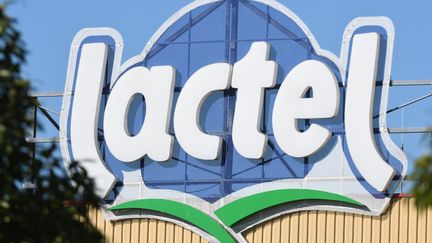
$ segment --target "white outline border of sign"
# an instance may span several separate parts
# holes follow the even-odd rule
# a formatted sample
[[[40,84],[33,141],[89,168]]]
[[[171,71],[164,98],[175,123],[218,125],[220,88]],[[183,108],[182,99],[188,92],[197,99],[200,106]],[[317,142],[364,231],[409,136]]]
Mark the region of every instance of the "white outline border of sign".
[[[407,158],[403,151],[391,140],[387,128],[386,115],[391,69],[394,38],[394,28],[391,20],[386,17],[364,17],[356,18],[347,25],[343,35],[340,58],[328,51],[321,49],[315,38],[307,27],[299,17],[286,7],[277,1],[271,0],[253,0],[269,6],[283,13],[297,24],[302,30],[310,41],[317,54],[327,58],[337,65],[341,73],[342,80],[345,85],[345,75],[350,41],[355,31],[360,28],[366,26],[382,26],[386,31],[388,36],[384,75],[380,105],[379,128],[381,137],[388,151],[397,159],[402,163],[403,167],[399,184],[406,174],[407,168]],[[168,28],[186,13],[198,7],[208,4],[221,1],[222,0],[197,0],[184,7],[171,16],[155,33],[140,54],[131,58],[121,65],[121,58],[123,47],[123,41],[121,35],[115,30],[111,28],[92,28],[84,29],[77,33],[72,43],[67,76],[60,118],[60,141],[61,151],[66,164],[70,161],[67,137],[67,122],[72,94],[72,88],[74,80],[74,74],[77,63],[77,56],[79,47],[84,39],[91,36],[110,36],[115,40],[116,48],[113,65],[111,79],[111,88],[119,76],[134,64],[143,61],[150,49]],[[388,197],[383,199],[381,210],[374,212],[367,212],[355,209],[338,207],[318,206],[303,207],[282,212],[262,219],[235,233],[231,228],[226,229],[240,237],[236,240],[244,241],[241,232],[262,222],[281,215],[298,211],[311,210],[325,210],[349,212],[373,215],[380,215],[386,208],[392,198]],[[214,214],[215,204],[222,202],[221,206],[226,203],[223,198],[212,204],[192,195],[170,190],[156,190],[145,187],[145,193],[152,198],[165,198],[163,194],[169,194],[171,198],[182,198],[182,202],[188,199],[192,199],[201,210],[203,205],[212,211],[211,216],[216,219],[218,218]],[[183,226],[211,240],[215,238],[196,228],[174,219],[161,216],[143,215],[139,215],[133,214],[129,215],[115,216],[110,212],[106,211],[107,218],[111,220],[134,218],[154,218],[166,220]],[[261,184],[255,186],[261,186]]]

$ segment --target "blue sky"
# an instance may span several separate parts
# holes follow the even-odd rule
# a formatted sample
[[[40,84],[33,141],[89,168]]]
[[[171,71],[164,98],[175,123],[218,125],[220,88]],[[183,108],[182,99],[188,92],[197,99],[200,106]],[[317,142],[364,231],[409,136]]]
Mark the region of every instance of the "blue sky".
[[[18,27],[22,32],[29,51],[28,62],[24,70],[25,77],[29,78],[37,91],[62,91],[64,87],[69,51],[72,39],[79,30],[86,27],[113,27],[121,33],[124,43],[123,62],[141,51],[148,40],[164,21],[179,9],[192,1],[178,0],[131,0],[125,1],[103,0],[76,0],[72,1],[38,0],[18,0],[8,8],[8,13],[18,20]],[[432,16],[430,12],[432,8],[432,2],[427,0],[417,1],[399,1],[383,0],[379,1],[365,0],[359,1],[341,0],[319,1],[296,1],[280,0],[280,2],[289,8],[301,18],[315,36],[322,48],[339,55],[343,31],[348,23],[354,18],[364,16],[387,16],[394,22],[396,33],[393,61],[392,75],[393,79],[432,79]],[[430,99],[409,110],[403,116],[399,113],[390,117],[394,126],[423,126],[431,124],[430,115],[432,111]],[[401,104],[431,91],[431,87],[425,86],[421,88],[397,88],[390,92],[391,99],[389,107]],[[421,154],[423,150],[414,147],[409,157],[413,158]],[[419,143],[418,135],[408,146],[417,147]],[[399,138],[399,142],[410,138]]]
[[[25,69],[25,75],[32,80],[34,86],[39,90],[48,91],[59,91],[63,90],[69,50],[73,36],[83,27],[112,27],[116,29],[122,34],[125,46],[123,60],[126,60],[140,52],[150,37],[165,20],[183,6],[193,1],[175,0],[118,1],[110,0],[83,0],[65,1],[43,0],[34,1],[30,0],[20,0],[8,9],[9,14],[17,18],[19,28],[23,33],[23,37],[30,52],[28,56],[28,63]],[[432,16],[429,12],[432,8],[432,2],[424,0],[420,1],[393,1],[389,0],[375,1],[370,0],[354,1],[341,0],[321,1],[294,1],[283,0],[279,1],[296,13],[312,31],[323,49],[327,49],[338,55],[340,50],[342,35],[346,25],[354,18],[362,16],[387,16],[393,20],[396,30],[396,35],[392,75],[394,79],[432,79],[432,62],[430,58],[432,54]]]

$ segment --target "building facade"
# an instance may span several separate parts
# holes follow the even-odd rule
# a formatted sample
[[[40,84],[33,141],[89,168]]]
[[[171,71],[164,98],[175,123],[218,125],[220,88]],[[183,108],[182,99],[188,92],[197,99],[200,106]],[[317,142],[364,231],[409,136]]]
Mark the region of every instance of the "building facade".
[[[247,241],[252,243],[267,242],[306,242],[310,243],[317,242],[387,242],[391,243],[404,242],[415,242],[424,243],[432,241],[432,209],[418,210],[415,206],[415,198],[408,196],[394,197],[388,209],[380,216],[370,216],[348,213],[328,211],[305,211],[277,216],[241,233]],[[102,211],[90,210],[89,215],[93,223],[106,237],[107,242],[141,242],[173,242],[198,243],[208,242],[208,240],[195,233],[178,225],[158,219],[129,219],[110,222],[105,220]]]
[[[392,21],[385,17],[359,17],[348,23],[341,40],[340,56],[323,49],[305,23],[289,9],[276,1],[264,0],[197,0],[181,9],[164,23],[139,54],[122,64],[123,41],[120,33],[111,28],[86,28],[77,33],[72,43],[59,123],[59,141],[65,164],[77,159],[95,180],[98,195],[105,201],[100,211],[89,209],[89,218],[110,242],[401,242],[432,242],[432,210],[418,211],[409,193],[413,180],[407,176],[412,169],[412,158],[408,158],[406,149],[414,144],[413,140],[404,141],[404,136],[430,133],[430,128],[412,127],[391,127],[399,117],[390,115],[431,96],[422,96],[396,107],[388,106],[404,94],[393,96],[396,89],[408,86],[421,89],[432,82],[395,80],[390,77],[395,33]]]

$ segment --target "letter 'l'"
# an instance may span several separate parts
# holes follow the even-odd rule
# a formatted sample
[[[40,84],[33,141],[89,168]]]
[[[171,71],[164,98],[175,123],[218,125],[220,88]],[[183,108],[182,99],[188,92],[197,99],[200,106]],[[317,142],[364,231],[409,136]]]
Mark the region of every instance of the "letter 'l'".
[[[71,150],[74,156],[72,160],[79,161],[81,165],[85,168],[90,177],[94,178],[96,187],[96,193],[102,198],[106,197],[114,185],[116,179],[106,167],[100,154],[97,133],[98,128],[99,112],[102,91],[106,68],[108,52],[108,48],[106,44],[102,43],[93,43],[91,44],[84,44],[81,49],[81,53],[76,78],[70,124]]]
[[[372,187],[379,191],[384,191],[393,177],[395,172],[393,168],[384,160],[377,147],[374,137],[372,122],[377,67],[378,63],[380,36],[376,33],[367,33],[363,34],[358,34],[353,37],[348,73],[345,109],[345,124],[347,144],[350,154],[355,165],[361,174]]]

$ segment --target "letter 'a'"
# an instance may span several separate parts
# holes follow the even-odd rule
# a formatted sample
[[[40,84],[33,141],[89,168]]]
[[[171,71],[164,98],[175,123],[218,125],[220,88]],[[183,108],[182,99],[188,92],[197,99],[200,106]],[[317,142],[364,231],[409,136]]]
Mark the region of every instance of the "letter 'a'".
[[[171,111],[175,74],[174,68],[167,66],[154,67],[150,69],[140,66],[129,70],[123,75],[119,79],[115,84],[108,99],[104,117],[104,134],[108,148],[117,159],[126,162],[133,162],[147,155],[152,159],[156,161],[165,161],[171,158],[171,154],[173,141],[173,137],[168,134],[169,123]],[[146,104],[146,111],[144,124],[138,134],[131,136],[128,131],[127,122],[129,108],[133,99],[136,94],[140,94],[144,96]]]
[[[195,72],[188,80],[178,98],[174,115],[174,128],[177,140],[180,145],[187,153],[196,158],[206,160],[214,160],[218,158],[221,150],[222,138],[218,136],[204,133],[199,126],[199,116],[202,105],[207,97],[213,92],[219,90],[224,90],[230,87],[231,71],[231,65],[224,63],[216,63],[204,67]]]

